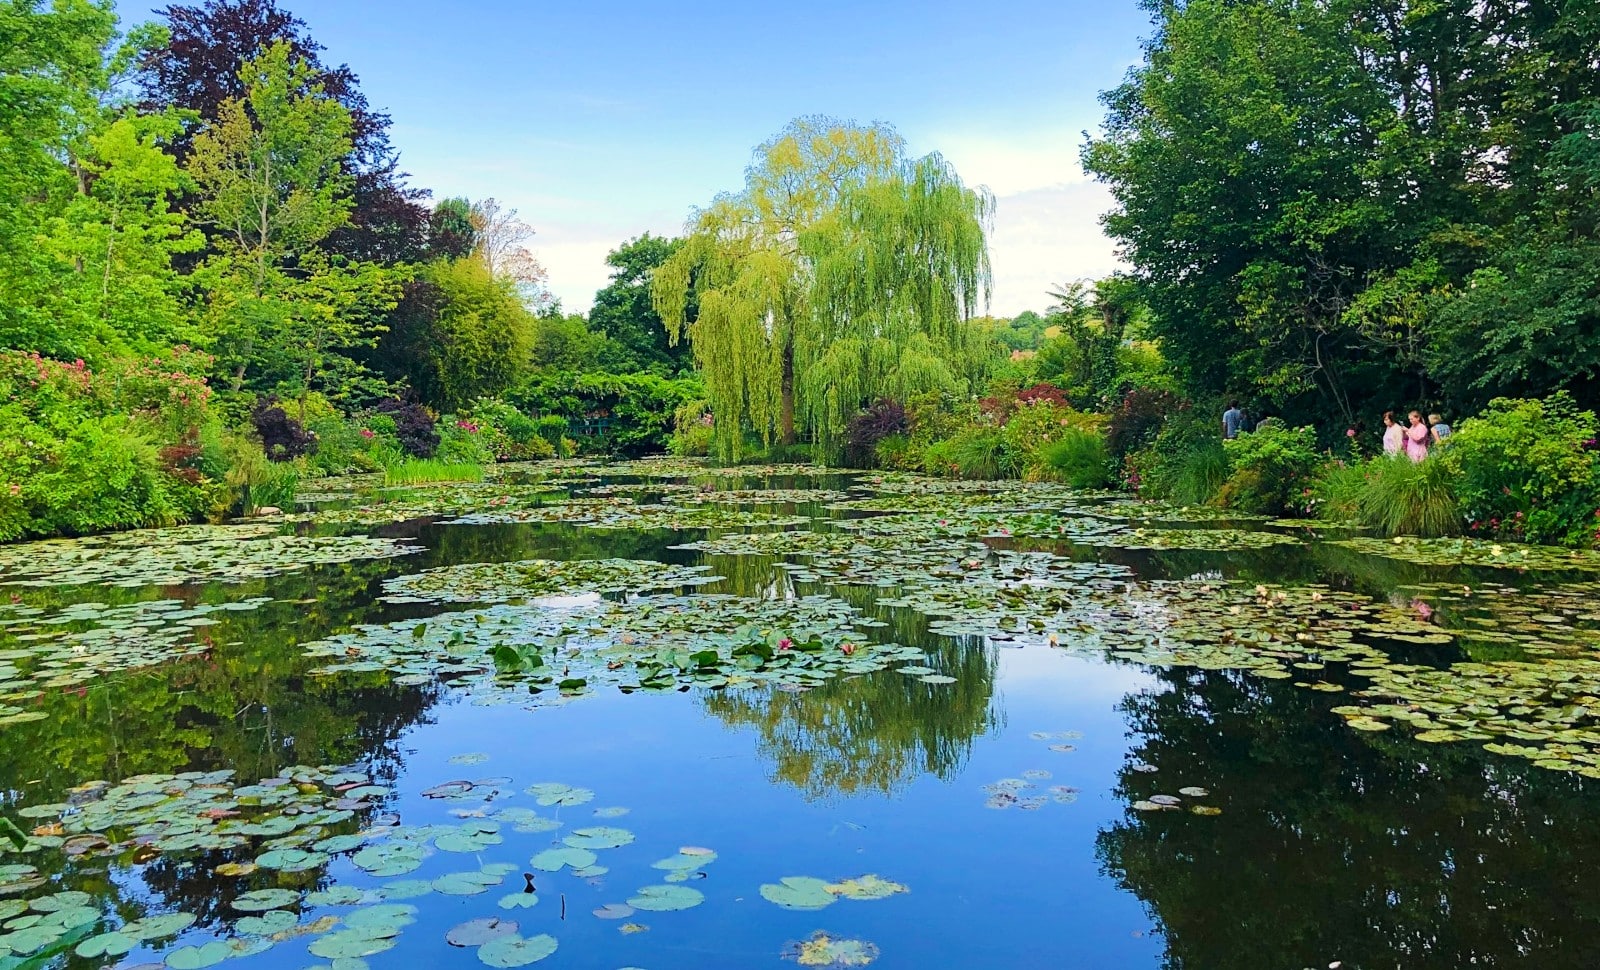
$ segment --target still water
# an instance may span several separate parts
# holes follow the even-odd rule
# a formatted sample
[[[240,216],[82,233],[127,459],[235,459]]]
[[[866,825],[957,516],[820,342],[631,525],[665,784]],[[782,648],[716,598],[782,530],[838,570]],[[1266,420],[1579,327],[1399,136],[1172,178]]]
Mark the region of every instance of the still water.
[[[947,636],[928,631],[927,617],[872,601],[893,592],[798,581],[771,556],[727,556],[674,548],[706,532],[595,529],[570,524],[445,524],[428,518],[364,529],[422,550],[384,559],[355,560],[241,583],[12,587],[13,606],[46,608],[181,599],[186,605],[271,598],[254,610],[213,614],[196,628],[202,651],[60,687],[27,702],[44,717],[0,727],[0,790],[6,815],[46,843],[0,863],[32,865],[46,882],[0,895],[1,944],[59,905],[16,906],[45,894],[82,891],[62,904],[99,912],[32,950],[0,955],[0,967],[517,966],[534,953],[451,945],[451,929],[477,919],[515,921],[490,930],[559,944],[538,966],[653,970],[842,965],[893,968],[1588,968],[1600,964],[1600,829],[1590,780],[1486,752],[1476,743],[1425,744],[1403,731],[1348,730],[1332,709],[1349,698],[1254,676],[1249,671],[1148,666],[1031,637]],[[799,689],[595,690],[562,703],[505,703],[506,695],[436,678],[315,673],[303,645],[371,623],[421,621],[459,606],[381,601],[384,579],[457,563],[605,557],[707,566],[722,579],[697,591],[768,599],[831,591],[884,623],[881,638],[921,649],[954,683],[925,683],[889,668]],[[385,789],[315,835],[345,833],[381,845],[387,827],[422,831],[423,856],[413,869],[384,876],[357,865],[348,850],[292,872],[267,868],[220,876],[216,868],[257,858],[270,840],[158,852],[135,833],[106,833],[113,845],[78,854],[61,849],[71,816],[97,796],[86,781],[233,771],[224,785],[247,785],[297,766],[323,766]],[[1048,546],[1068,558],[1117,562],[1145,578],[1317,583],[1382,599],[1391,587],[1445,573],[1318,552],[1313,545],[1247,551],[1141,551]],[[871,873],[895,888],[855,899],[834,889],[819,908],[794,908],[764,898],[762,887],[808,876],[833,886]],[[415,907],[374,938],[385,942],[318,951],[316,942],[364,907]],[[122,924],[170,912],[195,920],[175,934],[85,955],[84,943]],[[597,862],[577,872],[529,865],[578,829],[624,829],[598,838]],[[499,872],[499,879],[474,894],[427,890],[387,897],[379,889],[468,871]],[[242,893],[273,888],[292,890],[281,925],[240,924]],[[690,887],[704,898],[684,909],[627,905],[646,886]],[[426,840],[477,819],[494,824],[483,844],[446,852]],[[821,503],[739,507],[799,514],[825,532],[844,514]],[[835,477],[748,480],[718,487],[847,488]],[[581,793],[543,806],[527,787],[552,782]],[[1165,794],[1182,802],[1177,810],[1136,810],[1132,804]],[[506,825],[522,807],[560,827]],[[691,849],[696,861],[675,871],[656,865]],[[592,597],[547,601],[551,610],[579,608]],[[243,941],[232,952],[198,950],[210,941]],[[535,905],[506,902],[533,884]]]

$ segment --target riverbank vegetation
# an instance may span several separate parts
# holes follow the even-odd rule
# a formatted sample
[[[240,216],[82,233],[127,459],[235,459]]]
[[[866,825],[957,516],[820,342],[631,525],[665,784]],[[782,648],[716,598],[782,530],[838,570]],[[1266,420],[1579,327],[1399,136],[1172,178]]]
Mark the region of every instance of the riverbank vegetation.
[[[609,254],[612,277],[586,316],[563,311],[530,248],[533,227],[493,199],[434,199],[402,174],[388,122],[294,16],[265,0],[166,7],[157,23],[121,30],[109,2],[9,0],[0,9],[8,38],[0,127],[0,540],[210,520],[293,503],[295,491],[322,476],[372,471],[393,482],[473,480],[493,461],[666,452],[730,462],[805,461],[961,478],[1046,480],[1258,515],[1319,517],[1392,535],[1469,535],[1593,547],[1600,533],[1595,263],[1600,209],[1600,100],[1581,52],[1600,41],[1600,22],[1564,13],[1553,27],[1524,12],[1449,1],[1401,22],[1366,1],[1155,4],[1146,61],[1106,96],[1107,120],[1082,157],[1117,200],[1104,225],[1128,258],[1125,273],[1056,287],[1047,311],[983,318],[991,279],[986,237],[995,202],[936,153],[913,157],[892,127],[801,117],[756,149],[743,185],[694,211],[681,240],[642,235]],[[1419,465],[1379,457],[1377,415],[1414,408],[1451,415],[1456,432]],[[1219,414],[1238,398],[1253,430],[1224,443]]]

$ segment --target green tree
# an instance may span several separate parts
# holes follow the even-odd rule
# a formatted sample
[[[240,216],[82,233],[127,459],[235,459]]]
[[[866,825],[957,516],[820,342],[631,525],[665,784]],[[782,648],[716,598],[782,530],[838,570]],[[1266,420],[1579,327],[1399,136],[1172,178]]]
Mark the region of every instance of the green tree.
[[[607,263],[612,267],[611,282],[597,293],[588,317],[589,328],[607,335],[608,343],[607,369],[620,373],[653,369],[674,374],[693,366],[689,339],[670,340],[663,321],[652,303],[651,282],[655,270],[681,248],[682,240],[663,238],[646,233],[625,243],[607,255]],[[696,308],[686,307],[686,316],[695,316]]]
[[[767,443],[792,444],[801,430],[825,447],[831,446],[848,420],[868,399],[926,389],[964,387],[971,374],[968,320],[986,297],[990,281],[985,228],[993,203],[987,193],[967,188],[942,157],[907,158],[902,139],[889,127],[802,117],[757,150],[741,192],[721,196],[692,216],[686,243],[655,272],[652,301],[674,339],[689,335],[716,420],[716,451],[725,459],[740,455],[747,427]],[[689,317],[691,297],[698,300],[697,315]]]
[[[233,389],[240,390],[252,368],[261,372],[263,386],[287,382],[303,396],[336,352],[369,345],[375,340],[379,315],[397,301],[397,280],[375,265],[351,262],[319,253],[314,247],[348,220],[350,180],[341,163],[350,150],[350,112],[323,92],[307,62],[292,58],[289,45],[278,43],[244,66],[246,96],[222,102],[217,119],[195,138],[187,168],[201,191],[196,217],[212,230],[217,255],[208,260],[202,276],[210,296],[210,312],[219,359],[231,372]]]
[[[427,404],[447,413],[463,407],[480,397],[493,396],[516,384],[526,374],[532,354],[535,323],[510,280],[492,278],[480,262],[470,259],[442,260],[422,267],[380,343],[381,367],[390,377],[406,380]]]

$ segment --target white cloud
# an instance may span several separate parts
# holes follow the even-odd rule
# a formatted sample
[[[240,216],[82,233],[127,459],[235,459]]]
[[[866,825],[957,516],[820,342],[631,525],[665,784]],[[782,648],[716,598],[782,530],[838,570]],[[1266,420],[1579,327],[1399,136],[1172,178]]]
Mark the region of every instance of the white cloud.
[[[1024,191],[998,198],[993,232],[989,239],[994,278],[991,312],[998,316],[1013,316],[1027,309],[1042,311],[1049,303],[1046,293],[1055,285],[1081,278],[1104,276],[1119,267],[1112,241],[1103,234],[1097,219],[1113,205],[1110,193],[1096,182],[1079,183]]]
[[[983,134],[943,134],[927,139],[927,146],[917,146],[918,150],[937,150],[954,165],[964,181],[970,185],[985,185],[999,197],[1039,188],[1077,184],[1088,180],[1079,163],[1082,133],[1063,129],[1054,129],[1000,136]]]

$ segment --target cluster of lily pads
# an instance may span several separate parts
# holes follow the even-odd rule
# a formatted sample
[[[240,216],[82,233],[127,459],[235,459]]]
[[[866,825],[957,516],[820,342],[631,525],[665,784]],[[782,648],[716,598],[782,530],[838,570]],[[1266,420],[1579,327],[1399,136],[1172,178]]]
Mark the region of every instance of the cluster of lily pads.
[[[0,726],[44,718],[43,711],[21,707],[18,703],[37,697],[42,691],[78,687],[110,673],[152,666],[211,649],[211,645],[196,639],[197,632],[219,623],[218,614],[253,610],[271,600],[263,596],[218,604],[187,605],[181,600],[165,599],[115,606],[97,602],[82,602],[51,610],[18,603],[0,603],[0,722]]]
[[[604,560],[526,560],[496,563],[465,563],[392,578],[384,582],[385,599],[391,602],[418,603],[505,603],[556,595],[576,596],[672,589],[711,583],[721,579],[702,566],[682,566],[647,560],[608,559]]]
[[[880,623],[862,617],[848,604],[824,596],[768,601],[728,595],[644,596],[624,602],[595,601],[564,609],[508,604],[439,615],[426,620],[366,625],[305,647],[309,656],[328,659],[320,674],[387,670],[398,682],[413,683],[436,677],[463,678],[485,689],[498,702],[558,702],[561,698],[606,687],[627,691],[666,691],[688,686],[716,689],[767,684],[802,690],[837,677],[874,672],[896,664],[930,684],[948,683],[952,679],[920,664],[927,657],[923,649],[873,641],[869,631]]]
[[[402,556],[420,551],[418,547],[385,538],[362,536],[314,536],[283,533],[281,525],[256,523],[244,525],[204,525],[127,532],[111,535],[0,546],[0,585],[38,587],[91,584],[130,588],[208,582],[237,583],[306,570],[318,565]]]

